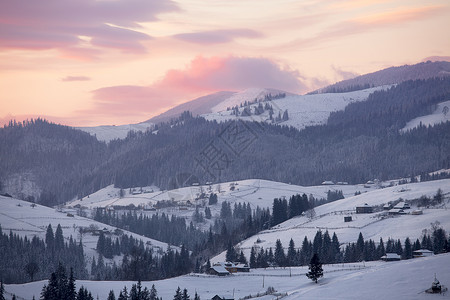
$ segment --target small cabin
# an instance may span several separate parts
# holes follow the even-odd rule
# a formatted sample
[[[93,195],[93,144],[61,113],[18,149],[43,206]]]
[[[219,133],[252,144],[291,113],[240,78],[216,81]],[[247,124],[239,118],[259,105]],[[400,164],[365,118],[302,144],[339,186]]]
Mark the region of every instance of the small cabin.
[[[410,205],[405,202],[402,201],[400,202],[396,205],[395,204],[394,209],[410,209]]]
[[[388,262],[391,261],[400,261],[401,259],[400,255],[399,255],[396,253],[386,253],[387,254],[383,256],[382,255],[381,260]]]
[[[413,215],[422,215],[423,213],[423,211],[421,210],[415,210],[410,213]]]
[[[391,209],[392,209],[392,206],[390,204],[386,204],[383,206],[383,210],[388,211]]]
[[[229,273],[223,266],[219,265],[213,265],[208,272],[209,274],[214,275],[221,276],[225,276],[230,275],[230,271]]]
[[[395,208],[388,211],[389,216],[390,215],[397,215],[404,214],[406,213],[402,210],[404,209],[397,209]]]
[[[421,250],[417,250],[413,251],[413,257],[415,258],[424,257],[433,256],[434,254],[433,252],[427,249],[419,249]]]
[[[369,205],[366,203],[362,206],[356,207],[356,213],[358,214],[373,213],[373,207]]]
[[[334,185],[334,182],[332,181],[324,181],[323,180],[322,185]]]
[[[345,216],[344,218],[344,222],[351,222],[352,220],[352,216]]]

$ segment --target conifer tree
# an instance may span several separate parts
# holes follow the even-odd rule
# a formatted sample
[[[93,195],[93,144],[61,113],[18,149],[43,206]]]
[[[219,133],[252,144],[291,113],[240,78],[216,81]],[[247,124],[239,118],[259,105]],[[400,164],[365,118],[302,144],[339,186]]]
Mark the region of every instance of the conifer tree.
[[[320,261],[319,257],[317,253],[315,253],[311,259],[310,261],[309,268],[310,271],[306,274],[307,277],[316,283],[317,283],[319,278],[322,277],[323,277],[323,272],[322,265]]]
[[[0,281],[0,300],[5,300],[4,291],[5,293],[4,288],[3,281]]]
[[[153,284],[150,291],[149,300],[156,300],[158,299],[157,295],[157,291],[154,284]]]
[[[178,287],[174,296],[173,300],[182,300],[182,293],[180,287]]]
[[[277,238],[276,245],[274,259],[278,266],[283,267],[285,266],[285,263],[286,259],[282,244],[280,240],[278,239]]]
[[[189,297],[188,292],[186,288],[184,288],[182,296],[182,300],[190,300],[190,295]]]
[[[116,300],[115,295],[113,290],[109,290],[111,291],[109,292],[107,300]]]

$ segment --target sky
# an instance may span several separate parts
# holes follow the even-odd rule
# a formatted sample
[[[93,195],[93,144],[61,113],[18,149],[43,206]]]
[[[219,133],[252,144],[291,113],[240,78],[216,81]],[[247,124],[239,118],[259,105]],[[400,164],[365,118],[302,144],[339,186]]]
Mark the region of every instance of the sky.
[[[201,96],[223,90],[236,91],[256,87],[276,88],[294,93],[302,94],[341,80],[393,66],[418,63],[431,57],[435,60],[450,60],[450,2],[446,0],[419,1],[415,0],[211,0],[39,0],[0,0],[0,125],[12,119],[20,120],[42,117],[54,122],[74,126],[117,125],[142,122],[174,106]]]

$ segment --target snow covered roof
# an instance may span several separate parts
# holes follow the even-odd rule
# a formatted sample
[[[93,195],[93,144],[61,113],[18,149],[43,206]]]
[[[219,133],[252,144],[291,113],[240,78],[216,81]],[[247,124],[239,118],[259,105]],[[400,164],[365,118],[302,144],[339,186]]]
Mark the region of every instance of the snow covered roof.
[[[225,267],[219,265],[215,265],[211,267],[215,272],[222,274],[229,274],[229,273],[225,268]]]
[[[401,256],[396,253],[386,253],[386,255],[382,256],[381,259],[382,260],[386,261],[401,260]]]

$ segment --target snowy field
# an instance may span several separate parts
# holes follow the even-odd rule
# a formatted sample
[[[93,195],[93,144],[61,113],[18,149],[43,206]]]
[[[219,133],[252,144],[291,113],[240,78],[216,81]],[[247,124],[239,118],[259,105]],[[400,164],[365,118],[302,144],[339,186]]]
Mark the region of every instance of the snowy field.
[[[262,208],[272,208],[274,198],[286,197],[287,200],[291,195],[302,194],[312,195],[318,199],[327,197],[328,190],[334,191],[338,190],[342,190],[345,197],[353,196],[358,191],[364,193],[370,191],[376,190],[376,185],[371,185],[365,188],[363,184],[357,185],[335,185],[303,186],[293,185],[271,181],[255,179],[236,181],[210,185],[185,187],[174,190],[166,191],[161,191],[156,187],[143,187],[141,193],[139,188],[132,189],[131,194],[129,189],[124,190],[125,195],[121,198],[119,196],[120,189],[109,186],[90,195],[82,199],[75,200],[67,204],[68,207],[73,207],[77,205],[81,205],[91,210],[97,207],[123,206],[127,206],[131,204],[146,208],[151,207],[161,200],[172,200],[184,202],[189,201],[193,204],[207,204],[208,199],[195,200],[202,192],[206,194],[215,193],[218,195],[218,204],[210,206],[211,211],[213,218],[210,220],[205,220],[205,224],[200,224],[204,229],[208,229],[210,225],[214,223],[214,219],[220,216],[221,203],[224,201],[230,202],[233,209],[235,203],[249,203],[253,210],[258,206]],[[194,206],[187,206],[181,210],[177,207],[159,209],[154,212],[146,211],[145,214],[164,213],[171,215],[174,214],[178,216],[186,218],[189,223],[195,210]]]
[[[279,123],[282,125],[291,126],[300,129],[310,126],[325,124],[331,112],[342,110],[350,103],[365,101],[372,92],[389,88],[391,86],[382,86],[358,91],[343,93],[316,94],[312,95],[288,95],[284,98],[273,100],[267,102],[273,107],[274,113],[274,119],[280,111],[282,116],[285,110],[288,110],[289,120]],[[242,97],[247,94],[243,93],[220,104],[213,108],[213,113],[205,114],[201,116],[208,120],[215,120],[222,122],[236,118],[231,111],[226,111],[227,107],[238,106],[245,101],[253,101],[254,97]],[[237,118],[246,121],[270,122],[268,111],[266,111],[260,115],[240,116]],[[250,107],[252,114],[257,104],[252,104]],[[257,92],[250,90],[248,94],[252,95]],[[240,112],[244,109],[240,107]],[[266,102],[263,102],[263,107]]]
[[[108,142],[114,139],[124,139],[127,135],[129,131],[140,131],[144,132],[148,129],[153,127],[155,125],[151,123],[138,123],[138,124],[116,125],[118,126],[112,125],[108,125],[89,127],[76,127],[76,129],[82,130],[94,136],[100,141]]]
[[[202,300],[210,299],[215,295],[234,295],[234,299],[240,299],[247,296],[265,292],[270,285],[279,293],[288,295],[282,298],[286,300],[303,299],[406,299],[410,300],[429,299],[450,299],[450,293],[439,295],[427,294],[423,291],[431,287],[435,274],[443,286],[450,287],[450,254],[443,254],[434,256],[395,262],[372,262],[352,264],[324,265],[324,276],[317,285],[307,278],[304,274],[308,271],[307,267],[303,267],[272,269],[255,269],[247,273],[242,273],[225,277],[221,277],[198,274],[192,274],[164,280],[151,282],[143,282],[143,286],[150,288],[154,284],[161,298],[167,300],[172,299],[177,287],[187,288],[192,299],[196,290]],[[84,281],[80,280],[76,282],[78,288],[82,285],[92,292],[95,299],[105,300],[110,290],[114,290],[116,297],[126,284],[128,291],[134,282],[104,282]],[[34,283],[9,285],[5,286],[7,292],[15,294],[23,299],[30,299],[34,296],[38,298],[42,287],[48,281],[39,281]],[[275,295],[252,298],[261,300],[278,299]]]
[[[450,114],[449,110],[450,106],[450,100],[438,104],[434,112],[431,114],[424,116],[418,117],[408,122],[402,130],[404,132],[419,126],[421,124],[425,126],[431,126],[449,121],[450,121]]]
[[[263,231],[238,244],[248,258],[251,248],[255,246],[275,249],[276,239],[280,240],[286,249],[291,238],[294,240],[296,247],[300,247],[305,235],[311,241],[319,229],[323,231],[328,230],[331,236],[335,231],[341,244],[356,242],[360,231],[364,238],[378,242],[381,236],[386,243],[388,238],[399,239],[403,242],[408,236],[413,242],[417,238],[421,238],[424,229],[431,230],[431,223],[438,221],[446,231],[450,233],[450,179],[401,185],[379,189],[375,189],[357,196],[348,196],[344,194],[347,198],[323,205],[315,208],[316,217],[312,219],[302,216],[291,219],[268,230]],[[366,203],[372,206],[382,205],[399,199],[408,200],[417,199],[424,195],[432,198],[440,187],[443,192],[445,199],[441,208],[435,208],[423,209],[423,215],[414,215],[410,214],[387,217],[383,217],[383,212],[367,214],[355,214],[356,206],[362,206]],[[225,251],[216,257],[211,261],[223,261],[225,257]],[[352,216],[353,222],[344,222],[344,216]],[[411,207],[410,212],[418,207]]]
[[[0,196],[0,224],[4,233],[9,233],[10,230],[19,235],[31,238],[35,236],[45,240],[46,228],[51,223],[54,233],[59,223],[62,228],[64,237],[67,242],[71,235],[74,238],[79,241],[81,236],[79,228],[88,228],[104,229],[113,233],[116,228],[84,217],[77,216],[75,210],[67,210],[63,209],[59,211],[54,209],[39,205],[31,206],[31,203],[12,198]],[[98,235],[88,233],[84,233],[82,237],[85,254],[88,260],[94,255],[97,256],[96,247],[98,239]],[[129,232],[123,230],[123,232],[136,238],[141,239],[148,245],[154,247],[154,251],[165,251],[168,246],[167,244]],[[112,237],[116,236],[112,233]]]

